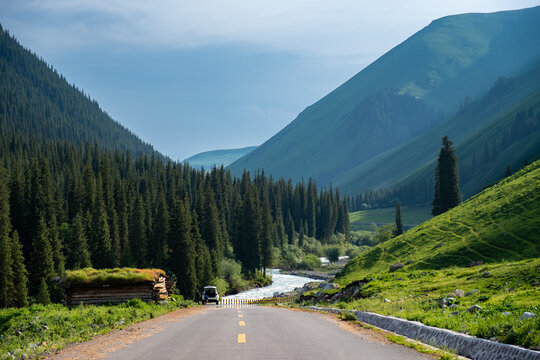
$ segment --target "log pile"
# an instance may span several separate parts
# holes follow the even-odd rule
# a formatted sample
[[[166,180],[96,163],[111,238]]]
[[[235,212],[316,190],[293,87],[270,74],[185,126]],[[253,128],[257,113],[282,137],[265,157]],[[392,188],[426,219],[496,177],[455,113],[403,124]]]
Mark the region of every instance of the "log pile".
[[[174,287],[174,282],[167,276],[159,276],[158,279],[129,283],[100,282],[88,283],[74,283],[66,279],[59,280],[62,288],[65,302],[67,306],[77,305],[82,303],[91,305],[95,304],[112,303],[122,303],[137,298],[146,302],[163,300],[168,298]]]

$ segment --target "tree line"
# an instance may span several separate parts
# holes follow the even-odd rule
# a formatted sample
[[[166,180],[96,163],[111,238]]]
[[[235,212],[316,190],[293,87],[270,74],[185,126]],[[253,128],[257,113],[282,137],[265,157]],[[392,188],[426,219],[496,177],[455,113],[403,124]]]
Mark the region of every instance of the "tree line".
[[[241,178],[234,178],[223,167],[197,170],[184,163],[165,162],[157,155],[132,157],[129,152],[103,150],[97,145],[79,145],[69,142],[45,142],[20,136],[0,136],[0,267],[2,275],[0,282],[0,306],[22,306],[28,303],[28,296],[39,302],[59,301],[60,295],[53,279],[67,270],[87,267],[104,268],[123,266],[162,268],[176,276],[178,290],[188,298],[193,298],[199,288],[220,276],[220,264],[223,259],[232,259],[241,262],[243,274],[249,277],[272,265],[275,256],[292,244],[301,246],[304,236],[316,237],[323,242],[334,234],[349,232],[348,210],[345,198],[332,188],[319,190],[312,180],[295,184],[288,180],[269,177],[262,172],[254,174],[244,173]]]

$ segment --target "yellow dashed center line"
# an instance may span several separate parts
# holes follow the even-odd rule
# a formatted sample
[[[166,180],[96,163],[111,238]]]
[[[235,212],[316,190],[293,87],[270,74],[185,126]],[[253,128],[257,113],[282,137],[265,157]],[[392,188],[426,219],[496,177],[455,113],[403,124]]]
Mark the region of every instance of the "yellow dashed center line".
[[[245,322],[243,321],[239,321],[239,326],[245,326]]]
[[[238,316],[239,318],[243,318],[243,314],[239,314]]]
[[[246,334],[238,334],[238,343],[246,343]]]

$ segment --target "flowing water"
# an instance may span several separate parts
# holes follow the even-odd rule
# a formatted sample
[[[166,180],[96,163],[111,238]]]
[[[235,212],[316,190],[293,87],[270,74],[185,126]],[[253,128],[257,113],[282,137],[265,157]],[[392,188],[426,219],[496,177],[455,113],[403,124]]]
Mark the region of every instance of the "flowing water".
[[[277,292],[279,293],[291,291],[298,287],[303,287],[303,285],[309,282],[320,281],[310,278],[292,275],[281,274],[279,269],[271,269],[272,281],[273,281],[271,285],[265,287],[252,289],[233,295],[226,296],[226,298],[253,299],[260,299],[273,296]]]

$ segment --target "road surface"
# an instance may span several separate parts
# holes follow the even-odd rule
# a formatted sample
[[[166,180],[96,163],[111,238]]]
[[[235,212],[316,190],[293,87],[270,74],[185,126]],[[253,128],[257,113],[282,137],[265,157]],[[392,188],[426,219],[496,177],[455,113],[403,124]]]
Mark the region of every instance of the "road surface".
[[[271,359],[326,359],[330,360],[347,359],[430,359],[431,357],[418,353],[414,350],[385,341],[383,337],[367,329],[362,332],[347,330],[340,321],[329,315],[265,306],[223,307],[213,305],[191,315],[169,323],[158,332],[107,353],[105,358],[111,360],[161,359],[252,359],[256,360]]]

